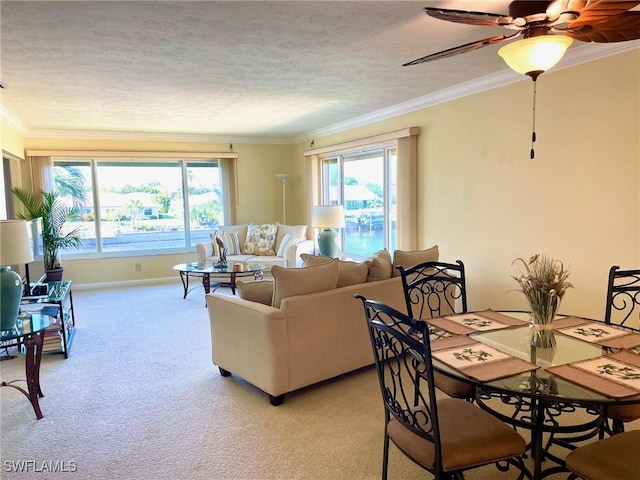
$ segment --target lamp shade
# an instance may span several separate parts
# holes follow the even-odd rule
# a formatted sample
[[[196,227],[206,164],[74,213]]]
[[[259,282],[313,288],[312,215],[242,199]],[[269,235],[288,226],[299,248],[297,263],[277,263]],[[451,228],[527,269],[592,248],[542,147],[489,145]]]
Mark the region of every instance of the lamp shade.
[[[506,45],[499,50],[498,53],[510,68],[519,73],[537,77],[540,74],[548,70],[558,63],[565,53],[567,49],[572,43],[572,38],[561,35],[541,35],[523,39]]]
[[[22,293],[22,278],[18,273],[7,267],[11,265],[24,264],[34,261],[29,236],[28,223],[23,220],[2,220],[0,224],[0,328],[1,332],[14,331],[19,310]]]
[[[29,232],[29,226],[25,220],[2,220],[0,223],[0,266],[16,265],[29,263],[34,261]]]
[[[344,210],[342,205],[325,205],[321,206],[313,206],[312,222],[312,226],[318,228],[341,228],[345,227]]]

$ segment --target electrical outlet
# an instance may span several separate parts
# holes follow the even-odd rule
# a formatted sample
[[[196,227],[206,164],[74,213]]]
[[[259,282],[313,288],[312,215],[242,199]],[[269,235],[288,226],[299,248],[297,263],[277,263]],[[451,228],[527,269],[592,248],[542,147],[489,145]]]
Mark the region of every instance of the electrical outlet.
[[[135,270],[136,272],[140,272],[141,270],[141,264],[139,263],[135,263]]]

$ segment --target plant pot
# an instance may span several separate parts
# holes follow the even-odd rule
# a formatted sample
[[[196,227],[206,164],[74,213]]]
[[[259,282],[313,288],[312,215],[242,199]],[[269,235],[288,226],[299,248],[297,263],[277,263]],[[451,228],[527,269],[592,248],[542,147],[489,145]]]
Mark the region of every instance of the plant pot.
[[[61,281],[63,276],[63,271],[64,271],[63,267],[60,267],[49,270],[46,271],[46,277],[44,281],[48,283],[48,282]]]

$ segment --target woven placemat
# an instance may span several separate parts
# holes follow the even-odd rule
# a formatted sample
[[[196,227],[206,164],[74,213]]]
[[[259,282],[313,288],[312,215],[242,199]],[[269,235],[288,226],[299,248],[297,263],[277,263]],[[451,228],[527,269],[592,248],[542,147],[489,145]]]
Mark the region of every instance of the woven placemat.
[[[640,354],[625,350],[588,360],[547,368],[545,371],[611,398],[622,398],[640,394]]]
[[[618,349],[628,349],[640,346],[640,333],[630,331],[615,325],[610,325],[578,317],[568,317],[559,319],[553,321],[554,329],[558,332],[587,342]]]
[[[432,356],[436,359],[467,376],[480,381],[485,382],[507,377],[520,373],[536,370],[539,366],[512,356],[469,338],[465,336],[442,339],[449,340],[451,345],[446,346],[444,341],[432,351]],[[452,346],[455,342],[451,338],[459,338],[458,345]],[[472,340],[470,342],[462,339]]]
[[[465,313],[428,319],[427,322],[432,325],[455,335],[467,335],[467,334],[507,328],[515,326],[523,326],[528,322],[490,310],[485,311]]]

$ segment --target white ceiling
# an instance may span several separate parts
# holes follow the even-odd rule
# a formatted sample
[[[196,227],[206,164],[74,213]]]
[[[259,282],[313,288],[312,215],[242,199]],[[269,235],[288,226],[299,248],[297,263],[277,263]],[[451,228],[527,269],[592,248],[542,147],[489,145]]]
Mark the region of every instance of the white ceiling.
[[[404,111],[433,101],[481,77],[480,85],[521,80],[498,58],[496,45],[435,62],[404,68],[401,64],[427,54],[504,32],[500,29],[455,24],[430,18],[421,11],[424,5],[506,13],[509,1],[253,1],[5,1],[0,2],[1,31],[0,79],[8,88],[0,90],[3,119],[28,135],[90,132],[94,135],[142,134],[203,136],[211,140],[224,138],[288,141]],[[609,53],[613,44],[574,46],[563,62],[579,49],[595,56]]]

